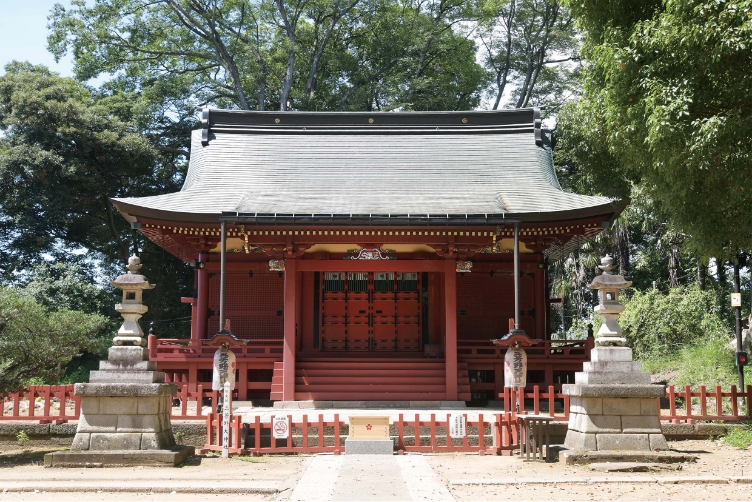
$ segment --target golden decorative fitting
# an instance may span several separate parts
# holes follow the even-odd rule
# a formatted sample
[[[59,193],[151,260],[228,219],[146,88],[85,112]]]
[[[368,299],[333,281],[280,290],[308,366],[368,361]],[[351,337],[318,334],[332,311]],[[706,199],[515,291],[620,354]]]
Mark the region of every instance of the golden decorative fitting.
[[[462,118],[462,123],[465,124],[468,122],[467,118]]]
[[[276,124],[279,124],[280,123],[280,119],[279,118],[275,118],[275,120],[274,120]]]
[[[373,124],[374,123],[374,119],[373,118],[369,118],[368,121],[369,124]]]

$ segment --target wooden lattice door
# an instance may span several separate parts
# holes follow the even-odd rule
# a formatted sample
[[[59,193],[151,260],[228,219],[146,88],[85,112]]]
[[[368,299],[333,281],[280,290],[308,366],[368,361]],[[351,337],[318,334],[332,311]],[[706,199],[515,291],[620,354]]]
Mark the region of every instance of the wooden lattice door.
[[[321,349],[327,351],[420,351],[422,346],[421,339],[421,274],[410,273],[334,272],[322,274],[321,293],[322,304],[321,329],[322,336]]]

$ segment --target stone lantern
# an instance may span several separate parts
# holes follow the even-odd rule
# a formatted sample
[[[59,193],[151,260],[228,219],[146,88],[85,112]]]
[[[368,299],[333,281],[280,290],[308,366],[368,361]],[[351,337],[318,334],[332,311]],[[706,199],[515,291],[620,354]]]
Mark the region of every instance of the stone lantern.
[[[138,319],[149,309],[142,303],[142,291],[155,288],[138,271],[141,267],[140,260],[136,255],[128,259],[127,272],[110,283],[123,291],[123,301],[114,307],[125,319],[113,341],[113,346],[109,348],[107,360],[100,361],[99,370],[90,372],[89,383],[75,383],[74,394],[81,399],[79,422],[70,452],[56,452],[45,455],[45,465],[68,467],[148,465],[176,466],[194,452],[194,447],[175,446],[170,416],[172,400],[177,391],[176,385],[165,383],[165,373],[157,371],[156,362],[149,360],[149,354]]]
[[[122,315],[124,321],[118,331],[117,336],[112,340],[115,346],[131,345],[136,346],[146,346],[144,335],[139,323],[140,318],[149,310],[142,302],[143,290],[152,289],[156,286],[149,283],[144,276],[138,273],[142,266],[139,257],[134,255],[129,258],[127,268],[128,272],[117,277],[114,281],[110,281],[111,285],[123,291],[122,303],[115,304],[115,310]]]
[[[623,276],[610,274],[613,268],[613,258],[605,256],[598,267],[604,272],[594,279],[589,287],[599,292],[600,300],[594,311],[602,317],[603,323],[596,336],[595,345],[590,354],[590,361],[584,363],[583,371],[575,373],[575,384],[563,384],[562,393],[570,397],[570,415],[565,445],[570,451],[564,453],[568,463],[573,459],[613,458],[639,460],[647,458],[645,453],[667,450],[668,446],[661,429],[657,399],[665,395],[665,386],[651,384],[651,374],[641,371],[641,363],[633,361],[632,349],[627,346],[617,319],[625,307],[618,302],[619,290],[632,285]]]

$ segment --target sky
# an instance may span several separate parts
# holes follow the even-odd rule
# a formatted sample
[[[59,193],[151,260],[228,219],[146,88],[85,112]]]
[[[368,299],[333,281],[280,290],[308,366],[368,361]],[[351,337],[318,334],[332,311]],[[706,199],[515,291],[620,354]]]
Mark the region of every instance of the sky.
[[[64,76],[72,76],[72,59],[67,55],[60,63],[56,63],[53,56],[46,50],[47,36],[47,17],[55,4],[60,3],[65,6],[69,5],[69,0],[0,0],[0,74],[3,74],[5,65],[12,60],[26,60],[34,64],[43,64]]]

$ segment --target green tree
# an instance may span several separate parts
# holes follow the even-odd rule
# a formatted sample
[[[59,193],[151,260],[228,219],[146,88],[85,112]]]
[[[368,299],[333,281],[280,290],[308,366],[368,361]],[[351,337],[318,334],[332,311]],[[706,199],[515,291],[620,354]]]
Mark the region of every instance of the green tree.
[[[116,214],[108,197],[119,196],[141,196],[161,192],[174,185],[174,173],[161,173],[155,169],[158,154],[147,139],[133,126],[118,119],[107,106],[99,103],[89,90],[73,79],[60,77],[44,67],[15,62],[6,66],[6,74],[0,77],[0,224],[0,237],[4,261],[12,265],[4,271],[11,272],[13,265],[24,267],[39,259],[45,253],[56,253],[61,246],[68,249],[84,248],[96,252],[109,261],[125,261],[133,249],[132,234],[123,218]]]
[[[80,265],[63,262],[43,263],[35,266],[19,280],[19,284],[23,289],[23,293],[45,308],[52,311],[65,310],[73,310],[91,313],[95,313],[111,317],[117,321],[121,317],[113,310],[113,305],[118,298],[109,286],[105,289],[95,284],[95,278]]]
[[[100,344],[96,335],[106,323],[106,319],[99,315],[64,309],[56,311],[49,311],[28,296],[13,288],[2,287],[0,291],[0,394],[16,391],[23,389],[29,379],[39,377],[49,381],[57,381],[63,374],[65,365],[84,351],[95,349]]]
[[[486,74],[475,61],[475,46],[468,34],[455,29],[468,15],[468,2],[461,0],[217,0],[206,2],[179,0],[98,0],[94,3],[76,0],[69,10],[57,4],[50,17],[49,48],[58,58],[71,50],[78,79],[86,80],[103,73],[116,75],[142,91],[154,86],[164,89],[181,89],[193,106],[213,106],[244,109],[317,110],[365,110],[404,107],[415,109],[468,109],[477,105]]]
[[[481,42],[481,56],[484,65],[491,75],[492,84],[487,92],[493,103],[492,108],[497,109],[505,99],[515,108],[544,105],[553,111],[579,89],[579,66],[574,64],[578,59],[578,43],[574,23],[567,9],[563,8],[558,0],[481,0],[478,9],[478,36]]]
[[[752,0],[628,0],[589,0],[566,2],[584,33],[583,55],[587,60],[583,98],[569,112],[569,122],[582,142],[577,159],[578,166],[593,179],[620,178],[640,188],[646,197],[654,201],[674,232],[683,235],[687,246],[697,255],[731,257],[752,247],[752,220],[745,215],[752,201],[752,192],[744,182],[752,176],[752,154],[746,144],[752,130],[752,107],[749,97],[752,87],[752,53],[750,49]],[[604,194],[618,195],[608,183],[602,186]]]

